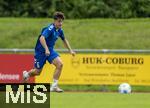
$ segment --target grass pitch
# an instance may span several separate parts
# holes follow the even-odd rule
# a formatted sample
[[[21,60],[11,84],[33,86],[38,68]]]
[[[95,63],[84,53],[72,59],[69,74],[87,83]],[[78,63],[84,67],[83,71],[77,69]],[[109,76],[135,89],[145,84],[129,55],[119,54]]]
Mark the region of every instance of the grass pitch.
[[[66,93],[66,92],[64,93],[51,93],[50,108],[150,108],[150,93],[134,93],[128,94],[110,93],[105,93],[99,92],[101,93],[95,92],[97,93],[91,92],[85,92],[87,93],[81,92],[70,92]]]
[[[150,35],[149,37],[150,31],[150,19],[148,18],[143,19],[145,18],[141,19],[85,19],[69,20],[65,20],[64,23],[63,27],[65,34],[66,37],[69,41],[73,49],[74,48],[79,49],[83,48],[102,49],[150,49]],[[53,21],[52,19],[44,18],[0,18],[0,32],[1,30],[0,39],[0,44],[1,48],[34,48],[35,45],[39,34],[40,34],[41,29],[46,26]],[[64,48],[62,43],[60,39],[59,40],[56,45],[56,48]]]

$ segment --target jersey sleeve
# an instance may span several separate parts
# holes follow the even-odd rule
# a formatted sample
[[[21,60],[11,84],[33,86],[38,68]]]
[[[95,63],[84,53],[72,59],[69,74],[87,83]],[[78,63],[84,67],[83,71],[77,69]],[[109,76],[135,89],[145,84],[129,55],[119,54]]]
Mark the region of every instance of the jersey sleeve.
[[[45,37],[45,38],[49,37],[52,33],[52,28],[48,27],[46,29],[45,27],[42,31],[41,35]]]
[[[65,38],[64,33],[62,29],[58,32],[60,32],[60,37],[63,41]]]

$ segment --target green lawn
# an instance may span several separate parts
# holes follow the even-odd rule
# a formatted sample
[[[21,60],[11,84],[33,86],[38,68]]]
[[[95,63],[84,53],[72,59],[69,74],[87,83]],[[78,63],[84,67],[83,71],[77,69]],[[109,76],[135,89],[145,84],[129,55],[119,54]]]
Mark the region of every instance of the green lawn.
[[[150,108],[150,94],[148,93],[136,93],[128,94],[110,93],[92,93],[88,92],[86,93],[82,92],[80,93],[76,92],[78,93],[73,92],[75,93],[51,93],[51,99],[50,108]]]
[[[138,93],[124,94],[108,92],[65,92],[63,93],[51,93],[50,96],[50,108],[150,108],[150,93]],[[6,104],[5,99],[6,98],[5,93],[0,92],[0,104],[2,108],[9,108],[7,107],[14,108],[41,108],[41,107],[45,108],[49,108],[49,103],[40,104],[34,103],[33,102],[29,104],[26,103],[26,99],[25,98],[25,103],[20,103],[20,98],[17,104],[12,103],[12,99],[11,102]],[[32,102],[32,97],[31,100]]]
[[[92,19],[70,20],[66,20],[65,19],[63,28],[66,36],[67,38],[70,42],[72,47],[75,48],[79,49],[83,48],[104,49],[150,49],[150,35],[149,37],[150,31],[150,19],[146,18],[148,19]],[[28,18],[0,18],[0,33],[1,31],[0,40],[0,47],[3,48],[34,48],[37,38],[40,32],[42,27],[43,27],[49,24],[48,23],[52,22],[52,19],[44,18],[46,19]],[[62,44],[63,43],[59,40],[56,45],[56,48],[63,48]]]

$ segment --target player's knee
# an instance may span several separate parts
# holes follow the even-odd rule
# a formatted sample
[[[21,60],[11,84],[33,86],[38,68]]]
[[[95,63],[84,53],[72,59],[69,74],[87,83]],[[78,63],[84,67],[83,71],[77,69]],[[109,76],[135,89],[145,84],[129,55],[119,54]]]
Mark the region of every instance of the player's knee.
[[[63,68],[63,64],[64,63],[60,62],[58,64],[57,62],[56,68],[61,69]]]

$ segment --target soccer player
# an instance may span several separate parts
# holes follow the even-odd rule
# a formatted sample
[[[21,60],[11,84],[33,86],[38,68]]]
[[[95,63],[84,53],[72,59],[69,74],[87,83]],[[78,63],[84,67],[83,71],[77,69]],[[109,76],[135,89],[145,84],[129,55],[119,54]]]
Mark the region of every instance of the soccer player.
[[[54,22],[46,27],[42,29],[41,33],[38,39],[35,47],[34,64],[34,68],[27,72],[28,71],[23,71],[23,78],[24,82],[27,82],[28,78],[31,77],[38,75],[40,75],[40,71],[41,72],[43,67],[46,62],[46,60],[50,63],[54,65],[56,68],[53,77],[53,82],[51,86],[50,91],[59,92],[63,92],[63,90],[58,87],[58,81],[61,74],[62,68],[63,68],[63,64],[61,58],[60,58],[58,53],[54,50],[54,47],[56,40],[60,37],[63,42],[65,46],[74,57],[75,53],[71,48],[69,43],[65,37],[63,31],[61,27],[62,27],[63,22],[64,18],[64,14],[61,12],[55,12],[53,18],[54,18]]]

